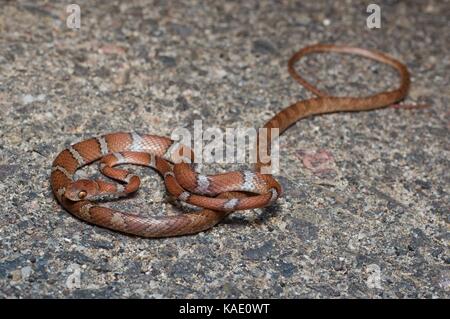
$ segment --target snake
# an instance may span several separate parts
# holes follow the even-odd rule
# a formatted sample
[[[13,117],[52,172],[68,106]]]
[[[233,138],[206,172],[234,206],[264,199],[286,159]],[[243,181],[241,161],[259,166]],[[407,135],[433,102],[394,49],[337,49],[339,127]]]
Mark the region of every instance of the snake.
[[[282,193],[281,185],[272,174],[262,172],[270,163],[263,162],[258,156],[254,170],[236,171],[213,175],[204,175],[196,172],[191,162],[196,157],[189,148],[163,136],[133,132],[115,132],[91,138],[69,146],[58,154],[54,160],[51,168],[50,185],[57,200],[67,211],[86,222],[123,233],[142,237],[157,238],[194,234],[210,229],[232,212],[242,210],[265,207],[274,203]],[[278,129],[280,135],[293,124],[299,120],[315,115],[339,112],[354,112],[367,111],[389,106],[404,99],[410,86],[410,76],[407,67],[395,58],[378,51],[343,45],[327,44],[315,44],[300,49],[288,60],[288,72],[297,82],[315,95],[315,97],[298,101],[284,108],[269,120],[264,126],[268,131],[268,139],[264,141],[257,138],[257,155],[260,148],[266,148],[270,154],[272,140],[271,129]],[[332,96],[320,90],[305,79],[295,70],[295,64],[306,55],[331,52],[355,55],[389,65],[399,73],[399,85],[394,89],[362,97]],[[102,205],[101,198],[127,196],[137,191],[140,186],[140,177],[118,166],[123,164],[134,164],[153,168],[162,176],[167,190],[171,197],[194,208],[190,212],[164,216],[143,216],[136,213],[119,211]],[[98,160],[100,172],[116,182],[97,179],[76,179],[75,174],[77,170]]]

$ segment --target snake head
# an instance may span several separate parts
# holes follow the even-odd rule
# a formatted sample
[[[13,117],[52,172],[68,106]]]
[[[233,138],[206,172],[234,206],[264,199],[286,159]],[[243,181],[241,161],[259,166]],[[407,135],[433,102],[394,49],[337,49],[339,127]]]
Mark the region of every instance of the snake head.
[[[92,198],[97,195],[98,195],[99,189],[98,185],[95,181],[86,179],[80,179],[70,184],[66,189],[64,196],[70,200],[74,201],[87,200]]]

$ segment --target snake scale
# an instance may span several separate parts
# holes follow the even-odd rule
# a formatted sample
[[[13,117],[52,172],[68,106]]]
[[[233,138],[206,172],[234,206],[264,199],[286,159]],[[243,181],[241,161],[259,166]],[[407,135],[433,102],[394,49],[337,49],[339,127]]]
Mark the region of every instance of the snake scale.
[[[264,207],[274,202],[281,195],[281,187],[271,174],[262,174],[261,169],[265,165],[258,159],[255,171],[232,172],[215,175],[204,175],[196,173],[191,165],[175,159],[188,154],[191,161],[194,155],[187,147],[174,143],[171,139],[162,136],[123,132],[117,132],[85,140],[70,146],[58,154],[53,163],[51,174],[51,186],[55,196],[65,209],[81,219],[94,224],[125,233],[146,237],[167,237],[198,233],[213,227],[232,211]],[[280,134],[297,121],[309,116],[334,112],[365,111],[388,106],[401,100],[406,96],[410,83],[409,73],[405,65],[393,58],[380,52],[355,47],[319,44],[306,47],[295,53],[288,62],[288,70],[293,78],[317,97],[299,101],[283,109],[265,124],[265,128],[278,128]],[[331,52],[354,54],[389,65],[400,74],[400,84],[396,89],[379,93],[365,97],[346,97],[330,96],[319,90],[308,82],[295,71],[294,64],[307,54]],[[141,183],[139,177],[115,166],[122,164],[134,164],[152,167],[162,175],[168,192],[176,199],[204,209],[173,216],[162,216],[146,217],[105,207],[95,202],[96,199],[105,195],[124,196],[136,191]],[[106,182],[102,180],[74,179],[75,173],[79,168],[99,160],[101,173],[121,183]],[[270,151],[270,145],[257,142],[257,149],[264,147]]]

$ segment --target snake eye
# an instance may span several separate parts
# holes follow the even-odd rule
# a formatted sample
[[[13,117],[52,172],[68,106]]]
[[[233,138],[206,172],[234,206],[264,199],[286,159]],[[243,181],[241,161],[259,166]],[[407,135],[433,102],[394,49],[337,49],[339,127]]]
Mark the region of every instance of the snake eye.
[[[83,199],[87,196],[87,192],[83,190],[82,192],[81,190],[78,194],[78,197],[81,199]]]

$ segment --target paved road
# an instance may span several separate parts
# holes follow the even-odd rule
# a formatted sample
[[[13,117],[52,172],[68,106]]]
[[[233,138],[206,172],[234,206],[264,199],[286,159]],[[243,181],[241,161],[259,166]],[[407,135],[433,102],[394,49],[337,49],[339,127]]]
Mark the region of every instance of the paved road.
[[[78,32],[66,27],[65,1],[0,1],[0,297],[204,297],[361,298],[450,297],[449,240],[449,73],[449,1],[381,1],[381,29],[366,28],[367,8],[360,3],[319,1],[285,2],[250,1],[227,3],[144,1],[109,1],[95,7],[88,1],[75,1],[81,6],[81,24]],[[195,236],[154,240],[126,236],[84,223],[63,210],[53,198],[49,186],[50,165],[57,153],[72,142],[111,131],[130,130],[169,135],[176,126],[191,129],[195,120],[202,120],[204,127],[258,127],[280,108],[311,95],[292,80],[287,73],[287,60],[296,49],[318,42],[350,44],[384,51],[406,62],[412,74],[412,86],[406,103],[427,103],[432,108],[421,110],[384,109],[369,113],[339,114],[304,120],[289,129],[280,141],[282,159],[280,178],[286,192],[272,208],[234,214],[212,230]],[[329,54],[310,58],[298,64],[309,79],[321,81],[321,87],[337,95],[366,94],[394,86],[398,78],[391,69],[359,58]],[[143,177],[143,188],[131,199],[111,204],[146,214],[164,214],[173,211],[158,175],[149,169],[136,169]],[[204,173],[228,170],[232,165],[204,165]],[[81,174],[97,174],[92,166]]]

